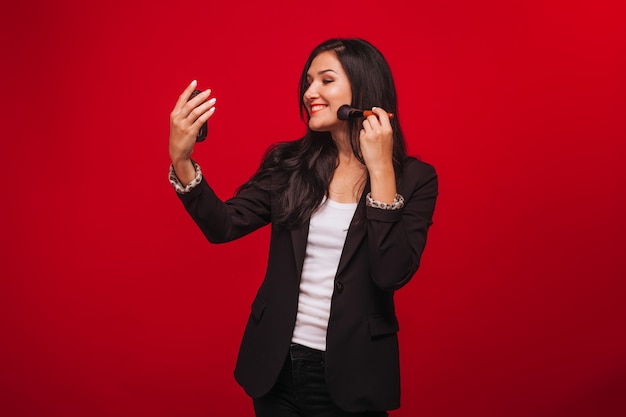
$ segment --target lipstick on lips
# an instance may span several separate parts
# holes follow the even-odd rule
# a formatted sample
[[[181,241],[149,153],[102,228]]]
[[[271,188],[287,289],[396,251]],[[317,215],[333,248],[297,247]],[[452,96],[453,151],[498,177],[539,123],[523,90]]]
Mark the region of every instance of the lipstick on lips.
[[[326,108],[328,106],[324,105],[311,105],[311,112],[310,110],[311,115]]]

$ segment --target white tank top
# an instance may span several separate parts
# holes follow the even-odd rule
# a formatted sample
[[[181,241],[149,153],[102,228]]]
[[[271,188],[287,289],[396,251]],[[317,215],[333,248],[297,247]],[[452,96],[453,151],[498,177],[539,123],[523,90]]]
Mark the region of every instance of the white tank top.
[[[296,322],[291,342],[304,345],[322,351],[326,351],[326,334],[330,311],[331,299],[334,288],[334,281],[349,226],[354,215],[358,203],[339,203],[325,198],[320,207],[311,217],[305,256],[300,285]]]

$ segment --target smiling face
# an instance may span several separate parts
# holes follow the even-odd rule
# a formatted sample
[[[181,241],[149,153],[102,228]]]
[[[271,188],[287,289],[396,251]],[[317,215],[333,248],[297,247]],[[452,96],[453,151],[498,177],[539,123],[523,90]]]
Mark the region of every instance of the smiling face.
[[[314,58],[307,72],[307,81],[308,87],[303,96],[303,102],[309,113],[309,127],[315,131],[327,131],[331,132],[344,131],[347,126],[346,122],[338,119],[337,110],[344,104],[350,105],[352,101],[352,94],[350,82],[340,62],[334,52],[328,51],[321,53]]]

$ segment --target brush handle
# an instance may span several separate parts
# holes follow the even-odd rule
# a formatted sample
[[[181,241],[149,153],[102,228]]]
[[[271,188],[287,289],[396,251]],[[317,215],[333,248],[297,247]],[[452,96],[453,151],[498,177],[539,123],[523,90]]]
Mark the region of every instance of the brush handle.
[[[371,110],[364,110],[363,113],[363,117],[365,117],[365,118],[371,115],[377,115]],[[394,114],[392,113],[387,113],[387,114],[390,119],[394,117]]]

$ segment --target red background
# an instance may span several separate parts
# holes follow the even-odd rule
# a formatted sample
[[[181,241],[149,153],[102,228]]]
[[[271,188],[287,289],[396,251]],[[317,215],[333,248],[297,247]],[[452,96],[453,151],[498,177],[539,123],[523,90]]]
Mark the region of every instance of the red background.
[[[179,93],[193,78],[219,98],[207,141],[196,148],[195,157],[220,195],[225,198],[255,170],[266,147],[274,141],[296,139],[305,131],[298,115],[297,81],[310,49],[328,37],[364,37],[382,50],[394,72],[409,151],[436,166],[440,179],[440,196],[422,266],[412,282],[397,294],[402,360],[403,406],[391,416],[626,416],[626,328],[624,245],[626,100],[626,16],[622,1],[469,1],[453,0],[421,1],[221,2],[206,1],[6,2],[0,9],[3,185],[0,224],[4,246],[0,254],[0,413],[4,416],[251,416],[251,404],[231,374],[252,298],[265,270],[268,229],[228,245],[209,245],[183,209],[167,180],[168,116]]]

